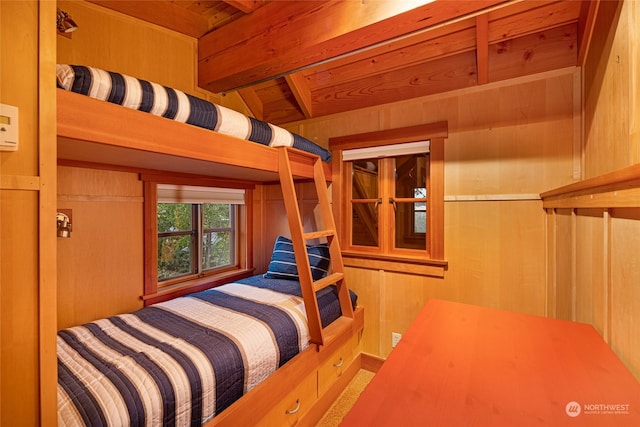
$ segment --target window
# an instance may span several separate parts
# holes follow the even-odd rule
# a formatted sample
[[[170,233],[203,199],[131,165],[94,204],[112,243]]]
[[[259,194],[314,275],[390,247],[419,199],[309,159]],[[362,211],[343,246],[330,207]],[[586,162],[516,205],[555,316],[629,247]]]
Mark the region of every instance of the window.
[[[414,262],[440,265],[444,265],[443,186],[444,139],[446,135],[446,123],[433,124],[330,139],[330,145],[335,161],[341,161],[340,172],[340,187],[333,195],[342,201],[336,205],[338,221],[341,225],[340,236],[345,256],[362,256],[372,259],[410,260]]]
[[[214,284],[250,275],[249,241],[251,208],[250,200],[252,184],[237,184],[238,188],[215,186],[222,183],[214,180],[200,179],[184,183],[168,184],[156,181],[158,176],[142,176],[145,183],[145,303],[158,302],[168,298],[210,287]]]
[[[352,246],[375,247],[388,254],[401,253],[407,249],[425,252],[429,249],[427,218],[427,189],[429,157],[428,143],[416,148],[422,152],[375,159],[371,158],[347,162],[351,180],[350,193],[347,198],[352,210],[349,238]],[[352,158],[350,151],[345,151],[342,158]],[[390,224],[389,228],[382,224]]]
[[[235,266],[237,256],[235,252],[237,245],[236,220],[237,210],[235,204],[225,203],[158,203],[157,213],[158,225],[158,283],[187,275],[199,275],[221,269]]]

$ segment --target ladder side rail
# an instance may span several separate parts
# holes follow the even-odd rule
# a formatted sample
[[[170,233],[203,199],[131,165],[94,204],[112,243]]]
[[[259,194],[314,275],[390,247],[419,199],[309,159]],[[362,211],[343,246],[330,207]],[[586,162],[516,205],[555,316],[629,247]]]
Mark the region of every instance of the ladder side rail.
[[[302,222],[300,213],[290,164],[288,156],[287,147],[282,147],[279,152],[279,176],[291,235],[291,239],[294,247],[294,254],[298,270],[299,280],[307,317],[311,342],[321,345],[323,344],[322,324],[316,295],[311,274],[311,270],[302,227]]]
[[[333,231],[332,235],[327,237],[333,272],[341,274],[342,277],[336,284],[342,315],[353,319],[354,315],[349,290],[344,279],[344,267],[342,255],[333,214],[332,208],[325,176],[321,160],[317,158],[314,164],[314,182],[321,211],[321,215],[324,228]]]

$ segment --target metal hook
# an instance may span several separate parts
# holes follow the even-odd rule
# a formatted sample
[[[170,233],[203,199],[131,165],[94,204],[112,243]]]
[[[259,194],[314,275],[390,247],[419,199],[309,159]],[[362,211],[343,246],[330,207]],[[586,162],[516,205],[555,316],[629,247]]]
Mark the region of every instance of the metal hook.
[[[390,197],[389,199],[389,203],[393,205],[394,211],[395,213],[397,210],[397,206],[396,202],[393,197]]]

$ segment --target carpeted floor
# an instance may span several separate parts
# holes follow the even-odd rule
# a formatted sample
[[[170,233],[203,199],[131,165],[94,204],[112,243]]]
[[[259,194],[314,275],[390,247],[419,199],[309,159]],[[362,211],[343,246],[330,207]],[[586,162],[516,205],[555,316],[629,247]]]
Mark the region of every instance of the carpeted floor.
[[[366,386],[376,373],[361,369],[347,386],[324,416],[315,427],[334,427],[338,426],[346,414],[356,401]]]

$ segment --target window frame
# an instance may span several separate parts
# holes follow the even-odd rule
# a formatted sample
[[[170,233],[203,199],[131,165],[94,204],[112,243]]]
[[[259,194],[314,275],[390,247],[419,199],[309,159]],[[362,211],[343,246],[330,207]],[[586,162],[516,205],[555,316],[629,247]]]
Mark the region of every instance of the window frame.
[[[329,145],[332,154],[334,175],[333,180],[334,212],[345,259],[345,265],[382,267],[387,269],[442,276],[447,264],[444,255],[444,142],[448,135],[448,125],[446,121],[428,124],[330,138]],[[428,209],[427,221],[428,239],[426,251],[406,250],[396,249],[389,251],[387,246],[379,244],[379,247],[351,246],[350,202],[351,198],[351,162],[342,160],[342,151],[357,148],[381,147],[421,140],[430,140],[427,187],[427,199],[431,204]],[[379,220],[379,226],[382,230],[392,226],[388,219]]]
[[[144,232],[144,286],[142,298],[146,306],[164,301],[183,295],[217,286],[235,280],[254,275],[253,256],[253,191],[256,185],[250,182],[199,177],[181,176],[170,176],[161,174],[143,173],[139,176],[143,183],[144,210],[143,214]],[[226,188],[236,188],[245,190],[245,200],[244,205],[237,205],[236,210],[237,258],[234,266],[224,267],[200,274],[190,274],[166,280],[159,284],[157,259],[158,245],[157,211],[158,199],[158,184],[166,184]]]
[[[184,202],[183,204],[190,205],[191,225],[190,230],[170,232],[156,232],[159,242],[161,235],[170,236],[190,236],[191,258],[191,263],[190,272],[178,275],[162,280],[158,280],[158,291],[175,284],[240,268],[239,263],[240,256],[238,252],[240,246],[238,242],[240,232],[239,228],[240,206],[232,203],[227,204],[232,206],[232,213],[230,220],[230,226],[221,228],[205,228],[203,222],[203,205],[207,202]],[[232,257],[233,262],[229,264],[207,269],[204,266],[202,260],[204,255],[203,250],[203,234],[213,231],[227,231],[232,234],[233,239],[230,243],[230,249],[233,253]],[[158,202],[155,204],[166,203],[173,203],[171,202]]]

